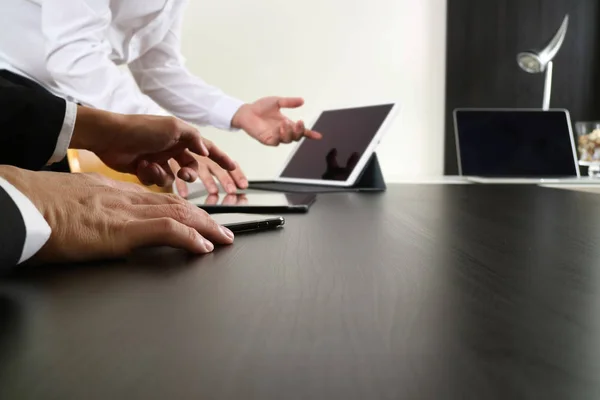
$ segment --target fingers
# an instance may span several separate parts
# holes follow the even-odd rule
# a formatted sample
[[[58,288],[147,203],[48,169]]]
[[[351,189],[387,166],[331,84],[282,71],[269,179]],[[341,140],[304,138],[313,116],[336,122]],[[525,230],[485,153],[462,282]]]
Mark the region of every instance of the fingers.
[[[199,163],[193,155],[189,150],[185,150],[177,155],[175,159],[181,168],[178,172],[177,175],[179,178],[187,182],[194,182],[198,177],[198,173]]]
[[[236,162],[236,168],[232,171],[230,171],[230,175],[233,179],[237,187],[241,189],[247,189],[248,187],[248,182],[247,178],[242,170]]]
[[[176,178],[175,183],[175,187],[177,191],[177,192],[181,197],[186,198],[189,194],[189,190],[187,185],[186,182],[178,178]]]
[[[145,185],[151,185],[155,184],[161,187],[171,186],[175,177],[171,168],[167,162],[155,163],[157,162],[149,163],[145,160],[143,160],[138,163],[136,170],[136,175],[141,182]]]
[[[293,124],[293,133],[292,138],[295,142],[299,140],[304,136],[305,130],[304,122],[302,121],[297,121],[297,122]]]
[[[235,182],[229,172],[221,168],[215,164],[209,164],[209,168],[213,174],[227,193],[234,193],[238,190]]]
[[[188,203],[186,204],[158,205],[142,205],[134,206],[132,210],[133,215],[138,218],[151,220],[167,218],[185,226],[192,228],[213,243],[226,244],[232,244],[234,238],[233,233],[215,222],[206,212],[197,207]],[[168,229],[171,227],[162,227]],[[164,235],[169,232],[163,232]]]
[[[172,170],[168,162],[169,161],[166,161],[156,165],[159,169],[161,176],[161,181],[157,183],[158,186],[163,187],[167,187],[172,185],[175,179],[175,175]]]
[[[322,138],[321,134],[315,131],[307,130],[303,121],[298,121],[294,123],[287,119],[280,123],[279,131],[279,135],[281,143],[290,143],[293,141],[298,141],[304,137],[311,139],[318,140]]]
[[[138,163],[136,170],[136,175],[142,184],[147,185],[152,185],[155,181],[157,179],[155,175],[154,170],[150,167],[148,162],[144,160]]]
[[[208,160],[204,159],[205,160],[199,160],[199,166],[197,171],[198,177],[202,182],[209,194],[217,194],[219,191],[212,174],[208,166]]]
[[[302,98],[294,97],[290,97],[288,98],[278,98],[277,101],[277,105],[281,108],[296,108],[301,106],[304,104],[304,100]]]
[[[194,229],[169,218],[157,218],[145,220],[131,221],[126,225],[125,232],[125,236],[129,242],[129,246],[130,250],[141,247],[160,246],[168,246],[185,250],[193,253],[200,254],[209,253],[214,249],[214,245],[204,238]]]
[[[236,164],[226,153],[216,146],[213,142],[206,139],[203,139],[209,153],[209,158],[219,165],[221,167],[226,170],[230,171],[236,168]]]
[[[318,140],[322,139],[323,135],[321,133],[311,130],[305,130],[304,135],[306,137],[310,139],[317,140]]]
[[[280,142],[288,144],[289,143],[291,143],[293,135],[293,125],[291,121],[286,119],[280,124],[279,131],[279,136]]]
[[[180,120],[176,120],[177,126],[180,133],[180,137],[179,142],[194,153],[195,153],[201,156],[208,156],[210,151],[204,143],[199,131],[194,127]]]

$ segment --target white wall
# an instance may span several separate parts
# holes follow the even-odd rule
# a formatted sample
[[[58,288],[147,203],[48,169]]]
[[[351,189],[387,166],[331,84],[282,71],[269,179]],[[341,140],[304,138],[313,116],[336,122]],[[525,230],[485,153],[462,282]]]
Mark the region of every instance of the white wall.
[[[401,99],[402,111],[378,150],[386,179],[392,181],[401,177],[430,176],[441,175],[443,170],[443,136],[446,0],[310,0],[294,1],[272,0],[195,0],[188,3],[183,34],[183,53],[192,72],[229,93],[248,102],[266,95],[303,96],[307,102],[304,108],[287,113],[292,118],[312,119],[318,110],[329,106],[348,105],[397,99]],[[267,148],[250,139],[243,133],[220,132],[204,127],[203,134],[215,140],[237,160],[251,178],[266,178],[277,174],[291,147]]]

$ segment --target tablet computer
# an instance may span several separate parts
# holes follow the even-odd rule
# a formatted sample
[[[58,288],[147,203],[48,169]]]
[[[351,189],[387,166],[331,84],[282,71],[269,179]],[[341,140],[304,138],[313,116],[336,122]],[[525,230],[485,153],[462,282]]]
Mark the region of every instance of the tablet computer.
[[[188,199],[193,204],[203,209],[209,213],[264,213],[268,214],[277,213],[306,213],[309,209],[316,199],[316,195],[312,194],[256,193],[218,194],[211,194],[205,193]]]
[[[379,143],[393,121],[399,109],[398,103],[394,102],[383,103],[324,110],[316,119],[310,128],[323,134],[323,138],[319,140],[302,139],[291,153],[280,172],[275,180],[268,182],[250,182],[250,188],[262,189],[265,184],[273,186],[277,184],[299,184],[344,187],[352,187],[361,175],[374,153]]]

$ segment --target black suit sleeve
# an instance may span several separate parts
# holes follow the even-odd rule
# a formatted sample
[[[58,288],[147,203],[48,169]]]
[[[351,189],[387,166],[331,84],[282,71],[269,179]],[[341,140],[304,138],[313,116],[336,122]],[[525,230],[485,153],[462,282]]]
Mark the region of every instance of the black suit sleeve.
[[[0,164],[6,164],[33,170],[39,170],[49,161],[55,149],[57,141],[63,125],[66,111],[66,101],[49,93],[25,87],[0,85]]]
[[[0,221],[2,221],[0,224],[0,273],[5,271],[9,268],[15,266],[19,261],[23,252],[27,232],[23,218],[19,209],[15,203],[2,187],[0,187]]]

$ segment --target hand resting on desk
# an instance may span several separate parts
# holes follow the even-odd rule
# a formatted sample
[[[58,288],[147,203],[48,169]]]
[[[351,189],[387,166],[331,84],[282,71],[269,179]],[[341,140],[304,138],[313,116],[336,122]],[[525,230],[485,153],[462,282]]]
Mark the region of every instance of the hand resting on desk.
[[[71,262],[124,256],[137,248],[151,246],[169,246],[184,249],[193,253],[207,253],[213,251],[214,244],[231,244],[235,236],[229,230],[219,225],[205,212],[176,195],[153,193],[139,185],[114,181],[97,174],[67,174],[48,172],[33,172],[3,165],[0,169],[0,175],[25,195],[42,214],[52,230],[49,240],[33,258],[40,262]]]

